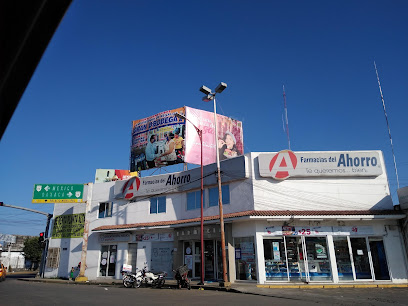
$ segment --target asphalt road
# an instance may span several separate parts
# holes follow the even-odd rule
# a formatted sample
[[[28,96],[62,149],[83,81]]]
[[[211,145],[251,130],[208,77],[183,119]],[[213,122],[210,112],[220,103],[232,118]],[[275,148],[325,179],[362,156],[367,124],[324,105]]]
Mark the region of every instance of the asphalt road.
[[[274,305],[389,305],[407,305],[408,297],[408,288],[391,288],[381,289],[377,288],[361,289],[261,289],[255,294],[249,294],[226,292],[211,290],[199,290],[155,289],[149,288],[129,289],[118,286],[99,286],[91,285],[39,283],[23,281],[11,278],[0,284],[0,305],[106,305],[137,305],[141,304],[156,305]]]

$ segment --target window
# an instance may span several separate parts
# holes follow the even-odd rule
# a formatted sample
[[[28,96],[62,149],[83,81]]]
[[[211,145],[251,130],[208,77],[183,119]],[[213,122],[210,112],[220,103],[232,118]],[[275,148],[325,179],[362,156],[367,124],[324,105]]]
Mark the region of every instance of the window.
[[[116,262],[117,245],[102,245],[101,248],[99,271],[99,276],[115,276]]]
[[[214,187],[216,188],[210,188],[209,191],[209,205],[210,207],[214,206],[218,206],[218,187]],[[221,189],[222,191],[222,203],[223,205],[230,204],[230,198],[229,189],[229,185],[223,185]]]
[[[166,213],[166,197],[155,197],[150,199],[150,214],[165,213]]]
[[[187,210],[192,210],[201,208],[201,190],[198,191],[187,193]],[[205,193],[203,189],[203,203],[205,203]]]
[[[60,255],[60,248],[48,248],[48,253],[46,265],[47,268],[57,268],[59,267]]]
[[[99,218],[104,218],[113,216],[112,215],[112,202],[106,202],[104,203],[100,203],[99,208]]]

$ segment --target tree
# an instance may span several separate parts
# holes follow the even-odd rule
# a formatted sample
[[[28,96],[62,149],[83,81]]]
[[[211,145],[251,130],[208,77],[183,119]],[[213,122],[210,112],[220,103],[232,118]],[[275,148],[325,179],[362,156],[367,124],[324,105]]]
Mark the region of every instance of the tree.
[[[33,263],[40,262],[42,254],[42,249],[39,243],[38,242],[38,237],[28,237],[25,241],[23,250],[26,260],[30,260]]]

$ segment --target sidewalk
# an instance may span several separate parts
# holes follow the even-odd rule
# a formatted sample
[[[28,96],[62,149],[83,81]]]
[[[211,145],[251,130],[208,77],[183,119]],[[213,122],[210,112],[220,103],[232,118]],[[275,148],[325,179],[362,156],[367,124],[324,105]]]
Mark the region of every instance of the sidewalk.
[[[232,283],[230,288],[220,287],[219,282],[209,282],[202,286],[197,285],[197,281],[195,279],[191,284],[192,289],[196,289],[226,291],[238,293],[257,294],[265,294],[266,291],[275,292],[277,291],[272,289],[324,289],[355,288],[408,288],[408,284],[394,284],[389,282],[377,283],[370,282],[360,283],[347,283],[339,284],[327,283],[313,284],[297,283],[261,284],[242,282]],[[22,281],[37,282],[54,283],[70,285],[87,285],[123,287],[122,280],[118,279],[102,280],[92,280],[85,282],[76,282],[71,280],[34,278],[18,278]],[[177,288],[177,284],[176,280],[166,280],[165,284],[163,288],[168,288],[173,289]]]

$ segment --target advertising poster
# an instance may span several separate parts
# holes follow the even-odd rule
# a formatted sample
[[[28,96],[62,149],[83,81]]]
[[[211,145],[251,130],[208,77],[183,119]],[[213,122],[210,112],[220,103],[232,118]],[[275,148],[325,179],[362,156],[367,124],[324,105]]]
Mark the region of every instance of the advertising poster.
[[[244,262],[250,263],[255,262],[254,246],[252,242],[241,242],[240,247],[241,245],[241,260],[246,261]]]
[[[68,238],[81,238],[83,237],[85,218],[85,213],[80,213],[82,214],[78,214],[64,215],[56,216],[54,220],[51,238],[53,239]]]
[[[185,136],[185,120],[176,117],[174,113],[179,113],[185,116],[185,107],[179,108],[162,112],[144,119],[136,120],[132,122],[132,134],[130,164],[130,171],[137,171],[160,167],[184,162],[184,155],[183,144]]]
[[[290,226],[282,226],[282,235],[287,236],[294,235],[296,233],[295,228],[296,227]]]
[[[207,165],[216,162],[215,126],[214,123],[214,113],[188,107],[185,107],[187,121],[186,126],[185,157],[186,162],[194,164],[201,164],[201,148],[200,139],[196,130],[190,121],[199,129],[202,130],[203,146],[203,165]],[[243,153],[243,135],[242,122],[217,114],[217,134],[220,156],[220,161],[242,155]]]
[[[100,183],[118,180],[125,180],[138,175],[137,172],[131,172],[128,170],[108,169],[96,169],[95,178],[95,183]]]

